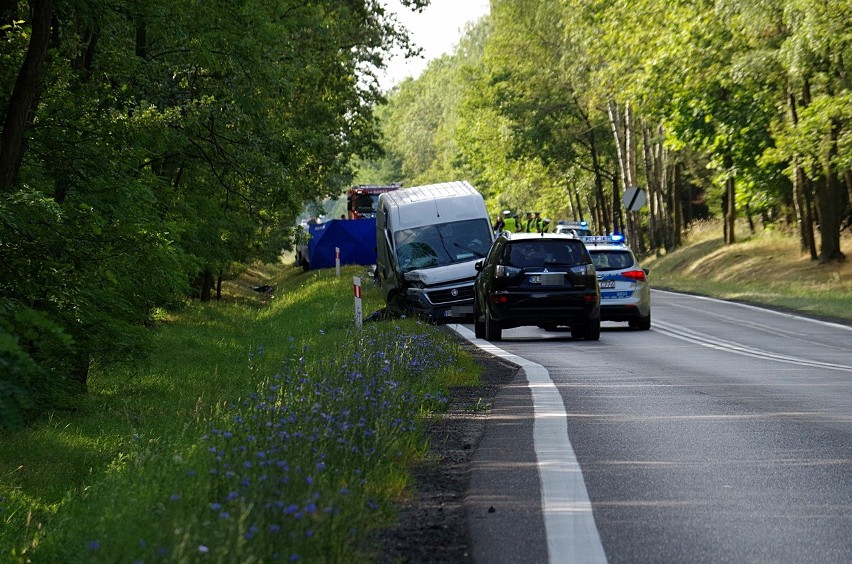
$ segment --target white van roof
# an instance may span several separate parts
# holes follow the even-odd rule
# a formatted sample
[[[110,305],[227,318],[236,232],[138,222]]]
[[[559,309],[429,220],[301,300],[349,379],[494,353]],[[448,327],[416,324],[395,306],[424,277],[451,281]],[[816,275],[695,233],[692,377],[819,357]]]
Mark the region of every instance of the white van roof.
[[[394,230],[482,217],[488,220],[488,215],[481,195],[468,181],[454,181],[404,188],[382,194],[379,201],[386,202],[394,216]]]

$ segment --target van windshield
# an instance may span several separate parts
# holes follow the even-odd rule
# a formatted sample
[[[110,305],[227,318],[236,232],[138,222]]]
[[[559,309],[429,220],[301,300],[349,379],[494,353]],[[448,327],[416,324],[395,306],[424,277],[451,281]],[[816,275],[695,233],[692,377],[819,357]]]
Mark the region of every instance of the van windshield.
[[[401,271],[406,272],[417,269],[430,268],[478,260],[486,255],[492,243],[492,233],[489,221],[485,219],[474,219],[400,230],[394,233],[397,260]]]

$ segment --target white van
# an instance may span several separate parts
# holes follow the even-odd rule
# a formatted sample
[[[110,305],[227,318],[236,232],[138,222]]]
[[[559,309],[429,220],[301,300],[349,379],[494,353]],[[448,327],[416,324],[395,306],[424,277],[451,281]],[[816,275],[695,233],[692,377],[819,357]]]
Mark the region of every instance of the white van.
[[[382,287],[388,307],[394,312],[423,315],[432,322],[447,322],[470,317],[473,313],[473,281],[476,276],[475,263],[486,255],[494,240],[489,217],[482,197],[466,180],[398,189],[380,195],[376,219],[377,247],[376,275]]]

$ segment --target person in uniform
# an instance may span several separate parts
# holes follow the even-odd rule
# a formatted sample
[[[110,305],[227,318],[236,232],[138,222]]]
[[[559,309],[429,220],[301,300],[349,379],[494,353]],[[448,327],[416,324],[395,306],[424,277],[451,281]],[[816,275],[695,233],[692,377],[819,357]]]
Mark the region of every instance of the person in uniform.
[[[541,217],[541,212],[534,212],[533,228],[529,231],[534,232],[542,232],[543,225],[543,221]]]
[[[514,233],[518,231],[518,226],[517,217],[512,215],[512,211],[508,210],[503,211],[504,219],[504,231]]]
[[[533,212],[526,212],[526,216],[524,222],[524,231],[528,233],[533,231],[534,223]]]

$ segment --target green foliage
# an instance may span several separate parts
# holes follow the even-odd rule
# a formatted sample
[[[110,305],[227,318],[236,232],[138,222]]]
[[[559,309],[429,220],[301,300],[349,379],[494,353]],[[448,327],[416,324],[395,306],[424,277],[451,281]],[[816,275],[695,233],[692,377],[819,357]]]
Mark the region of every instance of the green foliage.
[[[5,436],[0,445],[0,559],[12,561],[184,561],[205,557],[225,561],[266,561],[298,554],[301,560],[371,561],[372,531],[393,521],[392,506],[409,488],[408,465],[425,452],[421,417],[443,407],[445,386],[475,384],[476,371],[455,340],[440,329],[409,319],[365,324],[361,331],[354,330],[351,289],[352,276],[362,274],[357,267],[345,267],[339,279],[332,270],[306,273],[290,267],[269,280],[279,290],[264,308],[255,301],[190,307],[173,316],[155,333],[156,354],[142,364],[93,370],[90,395],[80,402],[80,409]],[[379,288],[365,283],[363,296],[365,312],[381,304]],[[67,454],[57,461],[55,447],[62,443]]]
[[[3,358],[15,378],[3,376],[1,424],[20,424],[22,408],[35,412],[65,405],[65,390],[84,390],[91,367],[143,357],[154,310],[183,303],[199,274],[227,273],[231,264],[256,260],[274,261],[292,242],[292,224],[305,203],[338,194],[354,177],[349,162],[377,151],[378,130],[372,113],[380,98],[373,70],[383,65],[393,47],[410,48],[404,30],[372,0],[351,2],[243,1],[177,2],[158,0],[110,2],[57,1],[49,51],[42,62],[44,70],[27,92],[38,102],[25,117],[7,111],[18,76],[33,71],[22,67],[32,34],[29,9],[21,2],[20,20],[0,36],[0,111],[10,132],[17,117],[27,122],[18,162],[2,164],[4,178],[16,171],[14,183],[0,191],[0,293],[7,300],[0,309]],[[421,9],[423,0],[408,0],[404,5]],[[26,312],[39,323],[23,321],[19,312]]]

